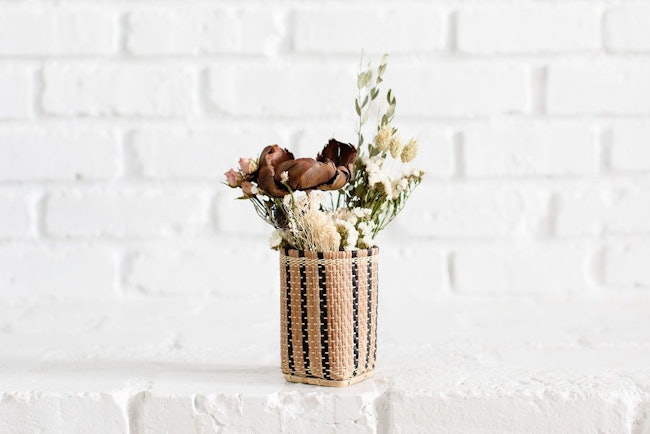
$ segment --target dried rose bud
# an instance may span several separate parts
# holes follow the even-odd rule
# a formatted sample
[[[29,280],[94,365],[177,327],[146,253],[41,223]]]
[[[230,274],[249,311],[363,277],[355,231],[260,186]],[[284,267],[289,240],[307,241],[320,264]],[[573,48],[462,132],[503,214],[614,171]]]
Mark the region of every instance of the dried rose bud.
[[[231,169],[223,175],[227,176],[226,177],[227,183],[229,186],[234,188],[240,186],[243,180],[243,178],[242,174],[237,171],[233,170],[235,169]]]

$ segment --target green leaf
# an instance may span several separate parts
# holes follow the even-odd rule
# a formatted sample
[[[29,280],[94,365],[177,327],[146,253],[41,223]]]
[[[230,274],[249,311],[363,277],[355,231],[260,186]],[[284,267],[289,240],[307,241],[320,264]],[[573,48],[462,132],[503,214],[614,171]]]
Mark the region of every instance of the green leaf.
[[[367,94],[361,106],[362,108],[366,106],[367,105],[369,100],[369,96]]]
[[[360,73],[359,72],[357,83],[358,88],[361,89],[369,84],[372,79],[372,71],[368,71]]]
[[[386,115],[388,118],[392,118],[394,114],[395,110],[395,105],[390,105],[386,113]]]
[[[392,103],[391,99],[392,93],[392,89],[389,89],[387,93],[387,101],[390,105]]]
[[[359,73],[357,79],[357,85],[358,89],[360,89],[364,87],[363,81],[365,76],[364,77],[364,73]]]
[[[379,89],[375,87],[373,87],[370,92],[371,99],[374,101],[379,93]]]
[[[361,108],[359,107],[358,100],[355,99],[355,110],[358,116],[362,115],[361,114]]]

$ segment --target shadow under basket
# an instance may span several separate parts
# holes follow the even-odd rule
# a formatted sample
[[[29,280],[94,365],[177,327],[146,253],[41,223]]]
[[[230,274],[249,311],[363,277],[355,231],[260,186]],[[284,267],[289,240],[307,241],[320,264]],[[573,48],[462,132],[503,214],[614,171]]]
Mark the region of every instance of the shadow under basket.
[[[287,381],[318,385],[339,387],[351,385],[368,378],[374,369],[376,361],[378,248],[374,248],[352,251],[318,252],[280,249],[281,310],[281,369]]]

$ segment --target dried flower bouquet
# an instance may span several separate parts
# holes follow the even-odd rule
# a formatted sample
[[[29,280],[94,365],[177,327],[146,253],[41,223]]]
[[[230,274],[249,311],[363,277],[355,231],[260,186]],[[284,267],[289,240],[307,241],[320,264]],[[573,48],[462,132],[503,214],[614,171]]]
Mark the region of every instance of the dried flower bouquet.
[[[357,142],[356,146],[331,139],[316,158],[295,158],[291,152],[275,144],[264,148],[258,158],[240,158],[238,170],[232,169],[225,173],[228,186],[242,190],[241,199],[250,200],[259,216],[276,229],[269,240],[272,249],[291,248],[298,250],[323,252],[365,249],[374,246],[376,237],[399,213],[423,177],[423,171],[403,166],[415,158],[418,146],[416,140],[402,141],[397,128],[392,125],[397,101],[390,88],[386,93],[384,107],[379,103],[384,97],[380,88],[387,65],[385,54],[377,69],[368,68],[359,72],[357,78],[358,95],[355,101]],[[366,140],[363,133],[369,118],[376,107],[378,115],[371,142]]]

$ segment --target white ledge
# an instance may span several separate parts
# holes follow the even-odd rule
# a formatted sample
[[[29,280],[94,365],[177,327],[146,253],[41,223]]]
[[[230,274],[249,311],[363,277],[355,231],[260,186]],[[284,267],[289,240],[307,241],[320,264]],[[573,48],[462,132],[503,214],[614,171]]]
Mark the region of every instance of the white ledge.
[[[276,300],[234,300],[229,302],[169,300],[71,301],[4,301],[0,307],[0,431],[70,432],[91,429],[94,433],[197,432],[472,432],[649,432],[650,428],[650,298],[539,301],[519,300],[426,299],[391,293],[380,297],[378,365],[373,378],[345,390],[286,383],[279,370],[279,309]]]

